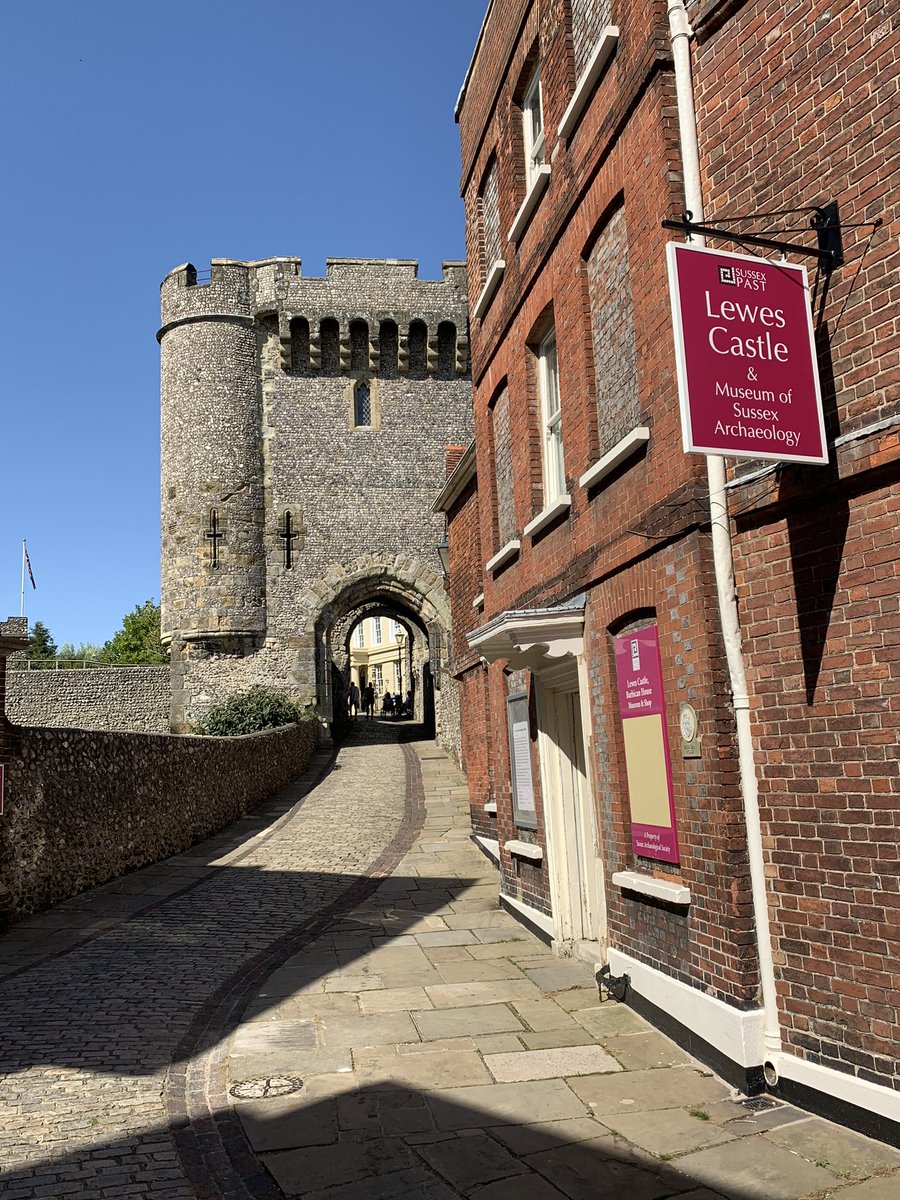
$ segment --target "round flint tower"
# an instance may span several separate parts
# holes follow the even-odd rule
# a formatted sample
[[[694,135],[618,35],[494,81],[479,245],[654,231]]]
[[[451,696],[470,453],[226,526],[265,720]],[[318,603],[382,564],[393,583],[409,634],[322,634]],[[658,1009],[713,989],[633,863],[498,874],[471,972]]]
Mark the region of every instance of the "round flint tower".
[[[266,624],[259,382],[257,376],[257,334],[251,309],[249,276],[245,265],[219,261],[212,264],[209,281],[198,281],[196,270],[189,264],[174,269],[161,286],[162,326],[158,334],[161,350],[161,394],[162,636],[172,647],[174,669],[182,656],[246,653],[264,638]]]

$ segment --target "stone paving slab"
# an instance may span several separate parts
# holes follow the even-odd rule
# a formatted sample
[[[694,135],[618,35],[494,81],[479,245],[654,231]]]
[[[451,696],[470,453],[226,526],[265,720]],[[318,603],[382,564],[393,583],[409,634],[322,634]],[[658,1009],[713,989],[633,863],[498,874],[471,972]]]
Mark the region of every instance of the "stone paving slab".
[[[420,1158],[399,1138],[355,1138],[347,1135],[334,1145],[306,1147],[262,1155],[262,1161],[286,1196],[296,1196],[370,1179],[392,1172],[420,1167]]]
[[[658,1156],[664,1155],[668,1157],[733,1140],[736,1135],[722,1127],[692,1116],[682,1108],[654,1112],[652,1120],[648,1120],[646,1113],[606,1113],[603,1120],[610,1128],[638,1146]]]
[[[573,1080],[571,1085],[574,1092],[601,1118],[608,1113],[620,1113],[630,1108],[645,1112],[673,1108],[701,1108],[705,1105],[729,1097],[731,1089],[708,1073],[701,1073],[688,1067],[677,1067],[652,1070],[625,1072],[619,1075],[594,1076]]]
[[[460,1089],[449,1089],[435,1094],[429,1100],[439,1129],[458,1129],[508,1124],[526,1124],[586,1116],[587,1109],[561,1079],[547,1081],[489,1085]]]
[[[654,1030],[600,1038],[605,1048],[628,1070],[637,1070],[664,1067],[691,1063],[691,1057],[668,1038]]]
[[[514,1156],[494,1139],[484,1134],[477,1133],[472,1136],[461,1138],[455,1138],[422,1146],[419,1151],[420,1155],[443,1178],[456,1188],[467,1192],[477,1185],[483,1185],[500,1179],[527,1174],[527,1168]]]
[[[724,1145],[689,1154],[678,1159],[676,1168],[691,1178],[725,1194],[745,1200],[788,1200],[824,1193],[838,1182],[836,1174],[813,1164],[799,1156],[769,1142],[764,1149],[753,1139],[738,1139]]]
[[[891,1177],[874,1177],[860,1183],[843,1188],[833,1193],[835,1200],[896,1200],[900,1190],[897,1177],[894,1173]]]
[[[480,1055],[473,1050],[440,1053],[386,1054],[377,1058],[371,1055],[354,1055],[355,1073],[360,1086],[377,1087],[388,1086],[412,1087],[428,1091],[488,1083],[491,1077]]]
[[[484,1063],[497,1082],[516,1082],[520,1081],[571,1077],[621,1071],[621,1065],[598,1045],[587,1045],[571,1048],[560,1048],[485,1055]]]
[[[621,1197],[630,1200],[660,1200],[673,1194],[672,1179],[667,1172],[634,1162],[624,1161],[613,1149],[607,1139],[602,1138],[558,1147],[527,1156],[525,1162],[562,1189],[569,1200],[594,1200],[598,1197]]]
[[[477,1189],[470,1194],[473,1200],[522,1200],[527,1197],[527,1200],[566,1200],[565,1193],[561,1192],[545,1179],[534,1172],[529,1172],[526,1179],[517,1177],[496,1182]]]
[[[412,1014],[420,1035],[426,1039],[496,1033],[522,1029],[522,1023],[506,1005],[490,1005],[419,1011]]]

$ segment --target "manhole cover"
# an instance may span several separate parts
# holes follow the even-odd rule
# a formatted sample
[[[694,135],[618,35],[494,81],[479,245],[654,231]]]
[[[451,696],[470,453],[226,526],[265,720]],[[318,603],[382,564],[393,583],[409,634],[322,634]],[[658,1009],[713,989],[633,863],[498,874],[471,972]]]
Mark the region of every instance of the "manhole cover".
[[[297,1077],[277,1076],[262,1077],[240,1081],[231,1087],[230,1094],[236,1098],[247,1099],[274,1098],[286,1096],[297,1092],[303,1087],[303,1081]]]
[[[770,1098],[762,1097],[752,1097],[736,1102],[742,1107],[751,1112],[761,1112],[782,1107],[779,1102]]]

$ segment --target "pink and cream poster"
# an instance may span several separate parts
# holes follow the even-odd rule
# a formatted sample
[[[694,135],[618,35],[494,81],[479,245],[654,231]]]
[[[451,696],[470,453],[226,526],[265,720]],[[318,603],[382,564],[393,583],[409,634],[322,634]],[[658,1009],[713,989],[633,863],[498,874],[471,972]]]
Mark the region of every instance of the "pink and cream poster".
[[[679,861],[671,767],[665,724],[665,713],[658,631],[655,625],[616,638],[614,642],[620,713],[622,723],[631,817],[632,847],[635,855],[675,863]]]

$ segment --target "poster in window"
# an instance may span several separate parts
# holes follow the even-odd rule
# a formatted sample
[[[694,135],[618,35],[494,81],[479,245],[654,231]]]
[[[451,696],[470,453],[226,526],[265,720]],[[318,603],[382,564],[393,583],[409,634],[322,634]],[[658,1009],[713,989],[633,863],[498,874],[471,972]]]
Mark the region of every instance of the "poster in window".
[[[508,716],[514,824],[520,828],[537,829],[537,822],[531,761],[530,728],[527,694],[521,693],[508,697]]]
[[[666,731],[658,627],[654,625],[614,638],[616,669],[625,754],[632,834],[632,848],[635,855],[672,863],[679,861],[670,757]]]

